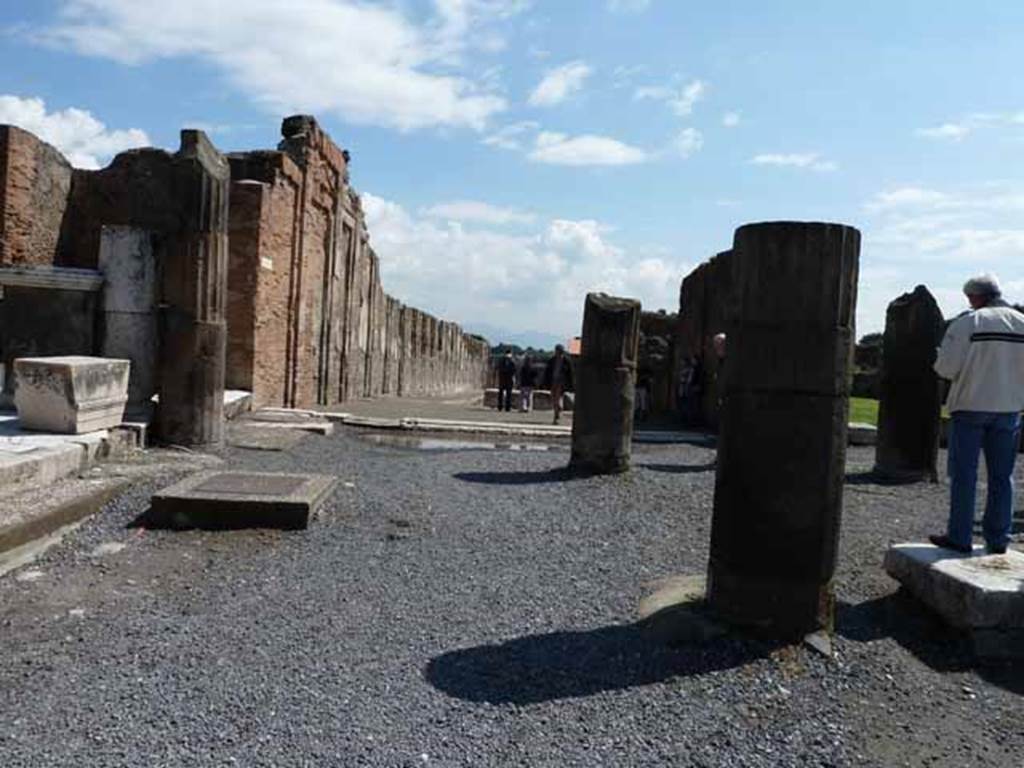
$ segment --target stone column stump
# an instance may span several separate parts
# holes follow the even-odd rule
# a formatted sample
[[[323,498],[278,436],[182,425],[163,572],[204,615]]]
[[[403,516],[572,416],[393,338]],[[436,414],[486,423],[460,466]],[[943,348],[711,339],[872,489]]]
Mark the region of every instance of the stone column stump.
[[[880,479],[890,482],[918,482],[926,479],[936,482],[941,410],[941,385],[933,366],[945,327],[944,318],[935,300],[925,286],[919,284],[913,292],[902,295],[891,303],[887,310],[884,336],[875,473]]]
[[[579,472],[599,474],[621,473],[629,469],[632,438],[641,305],[639,301],[600,294],[588,294],[585,303],[582,338],[582,353],[575,370],[576,393],[572,431],[572,451],[570,468]]]
[[[858,230],[839,224],[776,222],[743,226],[735,232],[734,249],[735,318],[726,330],[723,417],[720,431],[707,595],[712,610],[725,620],[777,637],[794,637],[832,626],[834,596],[832,584],[839,535],[847,437],[849,375],[851,370],[860,238]]]

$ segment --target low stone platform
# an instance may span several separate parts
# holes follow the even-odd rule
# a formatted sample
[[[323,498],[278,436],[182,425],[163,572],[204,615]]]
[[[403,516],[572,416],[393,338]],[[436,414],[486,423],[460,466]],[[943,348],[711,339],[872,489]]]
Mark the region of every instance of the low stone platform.
[[[951,625],[971,632],[978,656],[1004,658],[1024,658],[1024,553],[1012,550],[1003,555],[986,555],[983,548],[977,546],[973,555],[962,555],[924,543],[904,543],[891,546],[886,554],[884,564],[886,572]]]
[[[245,472],[202,472],[154,494],[146,521],[147,526],[177,529],[198,528],[213,530],[260,528],[304,529],[334,488],[337,479],[324,475]]]

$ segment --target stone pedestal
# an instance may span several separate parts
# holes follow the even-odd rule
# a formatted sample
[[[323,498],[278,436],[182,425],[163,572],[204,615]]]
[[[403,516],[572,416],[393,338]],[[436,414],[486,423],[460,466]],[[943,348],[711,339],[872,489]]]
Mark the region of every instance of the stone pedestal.
[[[70,356],[69,357],[21,358],[14,362],[17,385],[15,400],[21,426],[26,429],[71,434],[79,434],[115,427],[122,422],[126,403],[130,368],[130,361],[90,357]]]
[[[886,553],[884,564],[885,571],[953,627],[970,631],[979,656],[1002,658],[1024,658],[1024,554],[1011,550],[1003,555],[985,555],[983,548],[977,547],[973,555],[963,555],[922,543],[906,543],[892,546]]]
[[[724,394],[713,517],[708,592],[710,605],[721,618],[779,637],[794,637],[832,626],[834,596],[832,586],[839,533],[847,440],[848,386],[852,355],[860,236],[858,230],[838,224],[779,222],[743,226],[735,234],[732,263],[736,316],[728,328],[723,387]]]
[[[582,337],[582,354],[575,367],[576,383],[570,467],[575,471],[603,474],[624,472],[629,469],[632,439],[641,306],[638,301],[599,294],[588,294],[585,304]]]
[[[883,347],[878,434],[875,473],[884,480],[891,482],[937,481],[937,463],[941,406],[940,382],[933,369],[937,348],[941,343],[945,327],[944,318],[934,298],[924,286],[918,285],[913,292],[902,295],[890,304],[887,310]]]

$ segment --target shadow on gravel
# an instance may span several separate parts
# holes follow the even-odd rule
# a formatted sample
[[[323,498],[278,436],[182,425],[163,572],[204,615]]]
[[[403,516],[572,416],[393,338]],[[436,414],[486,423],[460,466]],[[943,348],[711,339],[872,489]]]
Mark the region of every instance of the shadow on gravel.
[[[836,633],[853,642],[869,642],[890,638],[936,672],[973,672],[992,684],[1018,694],[1024,694],[1024,662],[1010,663],[979,662],[973,653],[969,638],[946,625],[943,621],[902,589],[887,596],[857,604],[839,603],[836,618]]]
[[[600,693],[659,683],[677,677],[697,676],[739,666],[767,656],[774,650],[774,646],[748,639],[722,639],[710,644],[671,648],[655,640],[639,625],[622,625],[577,632],[560,632],[522,637],[497,645],[488,645],[453,651],[434,658],[427,665],[424,676],[433,687],[453,697],[472,702],[526,705],[561,699],[585,697]]]
[[[695,474],[716,471],[717,462],[712,462],[707,464],[701,465],[665,464],[638,464],[637,466],[651,471],[678,474]]]
[[[483,472],[467,472],[457,473],[453,475],[456,479],[464,482],[493,485],[524,485],[556,483],[583,479],[587,476],[570,471],[567,467],[563,467],[549,470],[535,471]]]

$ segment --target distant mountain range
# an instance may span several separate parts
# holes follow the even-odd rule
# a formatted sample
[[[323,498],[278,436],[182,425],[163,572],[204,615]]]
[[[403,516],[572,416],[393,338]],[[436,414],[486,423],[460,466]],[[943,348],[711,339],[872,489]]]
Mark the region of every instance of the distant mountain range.
[[[537,331],[513,331],[485,322],[468,322],[463,324],[464,331],[484,336],[493,347],[502,343],[522,347],[550,350],[557,344],[566,345],[569,341],[568,337]]]

